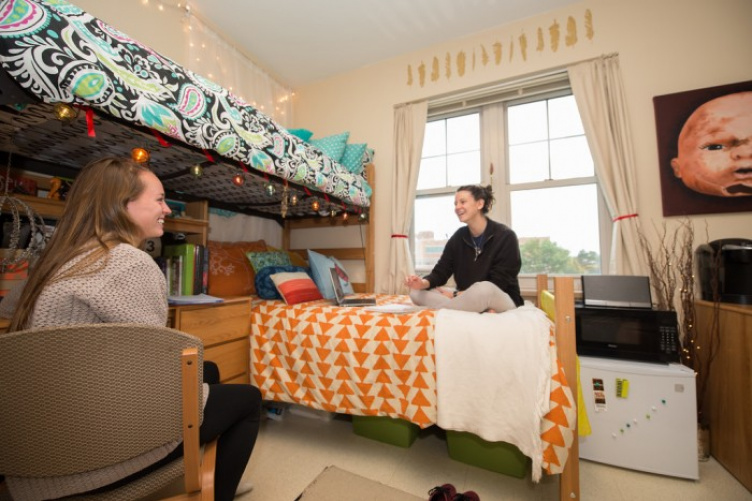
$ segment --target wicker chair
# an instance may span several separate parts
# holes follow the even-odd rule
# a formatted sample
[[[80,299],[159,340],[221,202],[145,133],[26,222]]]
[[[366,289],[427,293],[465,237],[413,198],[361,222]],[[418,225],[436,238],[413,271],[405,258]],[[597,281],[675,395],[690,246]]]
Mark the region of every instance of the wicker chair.
[[[169,499],[213,499],[216,442],[206,445],[201,456],[198,434],[201,415],[203,345],[199,339],[173,329],[129,324],[96,324],[37,329],[0,335],[0,473],[10,477],[41,477],[77,474],[116,464],[183,437],[185,456],[117,489],[68,499],[129,501],[146,497],[176,482],[184,475],[185,493]]]

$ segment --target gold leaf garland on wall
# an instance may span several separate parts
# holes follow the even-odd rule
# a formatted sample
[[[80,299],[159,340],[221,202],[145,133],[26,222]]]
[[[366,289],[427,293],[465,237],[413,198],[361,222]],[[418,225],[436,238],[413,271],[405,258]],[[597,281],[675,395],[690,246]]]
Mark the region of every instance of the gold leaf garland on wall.
[[[554,54],[558,51],[562,42],[569,48],[576,46],[579,40],[577,19],[570,15],[566,19],[565,33],[562,33],[562,26],[556,18],[547,28],[548,34],[548,47]],[[454,59],[454,66],[458,78],[462,78],[469,71],[476,71],[476,66],[487,67],[491,61],[490,55],[483,43],[469,52],[463,49],[458,50]],[[523,31],[516,39],[510,35],[507,62],[513,62],[518,49],[522,62],[528,62],[529,35]],[[586,8],[583,18],[583,30],[586,40],[592,41],[595,33],[592,12]],[[535,31],[536,45],[534,50],[538,53],[543,53],[547,47],[544,27],[538,27]],[[495,41],[491,46],[494,65],[499,66],[503,63],[504,47],[500,41]],[[431,64],[430,82],[438,82],[441,78],[440,60],[438,56],[433,56]],[[453,58],[451,53],[447,52],[444,57],[444,76],[448,81],[453,77]],[[418,84],[423,88],[426,84],[426,64],[422,62],[417,66],[418,76]],[[412,86],[415,82],[413,75],[413,65],[407,64],[407,85]],[[476,65],[478,56],[481,64]],[[468,69],[468,57],[470,57],[470,64]]]

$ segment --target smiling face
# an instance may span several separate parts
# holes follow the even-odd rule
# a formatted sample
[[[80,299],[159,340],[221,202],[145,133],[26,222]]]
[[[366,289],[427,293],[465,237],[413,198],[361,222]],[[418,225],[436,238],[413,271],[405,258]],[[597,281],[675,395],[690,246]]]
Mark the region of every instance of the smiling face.
[[[170,208],[166,205],[164,190],[161,182],[152,172],[146,171],[143,171],[138,174],[144,188],[140,195],[126,204],[126,209],[130,218],[139,229],[143,239],[153,238],[162,236],[164,232],[163,226],[165,217],[171,213]]]
[[[467,224],[477,218],[484,218],[482,211],[485,202],[482,199],[478,200],[475,199],[470,191],[460,190],[455,193],[455,213],[458,217],[460,221]]]
[[[690,189],[704,194],[727,197],[752,195],[752,92],[741,92],[720,97],[704,103],[687,120],[679,136],[677,157],[671,163],[675,175]]]

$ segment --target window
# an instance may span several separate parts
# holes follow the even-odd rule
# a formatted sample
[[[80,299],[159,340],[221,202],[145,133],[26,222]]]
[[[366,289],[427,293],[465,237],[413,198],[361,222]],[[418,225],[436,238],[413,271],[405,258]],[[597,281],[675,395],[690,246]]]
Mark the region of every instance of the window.
[[[554,86],[548,81],[543,91],[530,92],[530,86],[520,91],[514,89],[484,97],[479,105],[469,109],[469,99],[462,99],[460,109],[445,111],[453,106],[443,103],[437,114],[430,106],[415,202],[412,241],[416,272],[427,273],[435,265],[447,240],[461,225],[453,211],[454,192],[463,184],[489,184],[493,186],[496,202],[489,216],[512,227],[518,235],[522,256],[522,274],[548,273],[574,275],[600,273],[601,255],[607,255],[608,238],[602,238],[610,222],[599,192],[592,159],[576,104],[565,77],[559,77]]]
[[[454,212],[454,195],[456,188],[463,185],[480,183],[481,178],[480,123],[480,114],[477,112],[464,115],[430,121],[426,126],[421,163],[417,186],[418,193],[414,207],[413,236],[412,243],[417,273],[426,273],[431,270],[439,258],[448,239],[461,225]]]

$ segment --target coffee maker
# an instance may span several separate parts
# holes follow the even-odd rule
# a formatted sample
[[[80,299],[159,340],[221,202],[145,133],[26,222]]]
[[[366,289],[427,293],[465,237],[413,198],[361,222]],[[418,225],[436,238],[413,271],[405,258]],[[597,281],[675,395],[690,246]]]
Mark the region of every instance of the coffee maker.
[[[712,241],[707,244],[700,245],[696,250],[696,259],[700,284],[701,299],[708,301],[715,301],[713,282],[717,279],[717,288],[718,300],[723,302],[752,305],[752,240],[739,238],[728,238]]]

